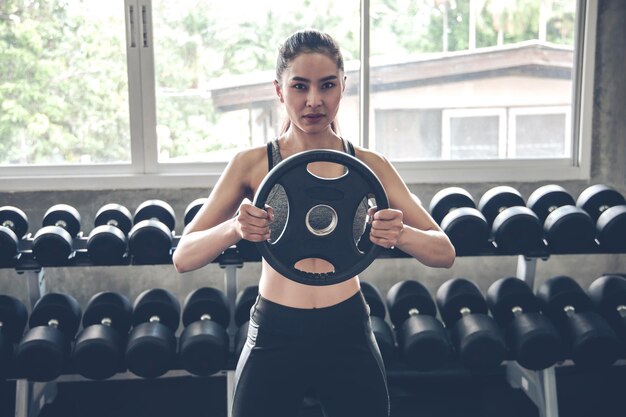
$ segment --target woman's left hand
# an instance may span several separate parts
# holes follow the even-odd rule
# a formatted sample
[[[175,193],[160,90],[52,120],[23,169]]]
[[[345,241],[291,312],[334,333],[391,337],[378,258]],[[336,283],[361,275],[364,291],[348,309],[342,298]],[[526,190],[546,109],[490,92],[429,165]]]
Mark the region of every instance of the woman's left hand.
[[[372,207],[368,211],[371,226],[370,239],[374,244],[387,248],[393,249],[398,243],[400,237],[404,229],[403,216],[403,212],[395,209],[385,209],[378,211],[376,207]]]

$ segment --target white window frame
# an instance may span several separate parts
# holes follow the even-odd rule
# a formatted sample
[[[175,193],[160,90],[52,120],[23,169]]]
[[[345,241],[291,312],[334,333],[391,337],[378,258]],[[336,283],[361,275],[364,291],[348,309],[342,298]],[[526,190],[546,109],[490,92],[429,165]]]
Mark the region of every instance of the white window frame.
[[[509,109],[508,120],[508,147],[507,158],[516,158],[517,140],[517,116],[524,116],[529,115],[533,116],[548,115],[565,115],[564,132],[564,155],[571,155],[571,142],[569,139],[571,136],[571,110],[570,106],[541,106],[539,107],[517,107]]]
[[[475,109],[444,109],[442,112],[442,147],[441,158],[445,160],[450,160],[451,156],[451,123],[453,119],[481,117],[489,117],[494,116],[498,117],[498,158],[502,159],[507,157],[506,112],[505,108],[477,108]]]
[[[22,166],[0,167],[0,191],[77,190],[159,188],[208,188],[214,185],[227,163],[159,163],[156,130],[156,111],[153,40],[151,22],[151,0],[125,0],[130,119],[132,160],[130,164],[107,164],[48,166]],[[585,180],[590,179],[595,54],[598,0],[578,0],[576,52],[573,79],[575,85],[572,106],[572,133],[575,140],[571,158],[531,160],[411,161],[391,161],[407,183],[460,183],[494,181],[542,181]],[[369,0],[361,0],[361,52],[360,143],[367,148],[369,141],[369,19]],[[134,25],[128,24],[131,7],[134,13]]]

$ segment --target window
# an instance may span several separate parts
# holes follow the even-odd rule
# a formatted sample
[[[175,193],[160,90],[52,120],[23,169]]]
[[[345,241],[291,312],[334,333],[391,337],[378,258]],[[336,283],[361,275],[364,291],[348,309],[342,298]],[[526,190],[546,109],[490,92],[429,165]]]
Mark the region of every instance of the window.
[[[591,101],[597,1],[571,0],[501,2],[493,0],[329,0],[295,2],[238,0],[230,2],[139,0],[103,2],[95,0],[47,0],[38,2],[7,2],[0,26],[0,189],[91,188],[154,186],[158,187],[207,186],[216,180],[230,158],[240,149],[263,144],[277,135],[284,117],[272,87],[277,47],[287,35],[300,28],[313,27],[332,33],[343,49],[348,84],[338,119],[342,136],[383,153],[392,160],[406,181],[485,181],[494,177],[517,180],[588,178],[589,172]]]

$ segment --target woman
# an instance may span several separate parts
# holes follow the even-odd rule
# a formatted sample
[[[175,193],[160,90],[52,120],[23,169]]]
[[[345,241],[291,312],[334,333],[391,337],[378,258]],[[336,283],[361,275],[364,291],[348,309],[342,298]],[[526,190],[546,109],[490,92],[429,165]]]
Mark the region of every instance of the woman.
[[[274,85],[277,96],[286,109],[287,119],[281,135],[266,146],[242,151],[230,162],[204,205],[186,229],[174,254],[174,264],[179,273],[203,267],[241,239],[258,242],[277,237],[285,220],[285,212],[277,206],[285,206],[285,197],[279,189],[272,190],[265,209],[259,209],[250,203],[269,170],[281,160],[300,152],[315,149],[328,149],[350,152],[372,169],[384,186],[389,200],[389,209],[361,208],[357,214],[364,221],[367,213],[371,228],[369,240],[385,248],[397,247],[426,265],[436,267],[451,267],[455,256],[454,249],[449,240],[409,190],[391,164],[382,156],[372,151],[352,145],[337,135],[335,119],[345,87],[343,59],[336,42],[325,33],[310,30],[297,32],[288,38],[280,49]],[[389,415],[389,400],[383,363],[370,326],[368,307],[363,298],[357,276],[337,284],[326,286],[307,286],[288,279],[277,272],[263,259],[258,299],[252,309],[247,343],[237,365],[232,409],[234,417],[279,416],[296,417],[306,391],[314,390],[327,417],[381,417]],[[310,165],[311,172],[323,177],[338,177],[344,168],[335,164],[320,162]],[[333,266],[320,259],[304,259],[297,264],[297,268],[311,272],[328,272]]]

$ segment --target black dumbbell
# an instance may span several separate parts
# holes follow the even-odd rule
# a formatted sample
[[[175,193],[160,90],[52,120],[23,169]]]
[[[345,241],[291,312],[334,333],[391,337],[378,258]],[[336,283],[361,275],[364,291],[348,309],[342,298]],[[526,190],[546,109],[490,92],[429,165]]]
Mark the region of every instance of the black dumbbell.
[[[235,323],[238,328],[238,330],[235,336],[235,350],[237,357],[239,357],[243,349],[247,336],[250,316],[252,307],[256,302],[259,292],[258,284],[252,286],[248,286],[238,293],[235,303]]]
[[[14,349],[14,345],[18,343],[23,334],[28,317],[28,313],[26,308],[22,302],[14,297],[8,295],[0,294],[0,380],[7,377],[8,370],[12,364]]]
[[[387,302],[391,320],[394,325],[399,347],[405,362],[417,370],[428,371],[440,368],[451,356],[451,347],[448,335],[442,323],[436,318],[437,312],[435,304],[426,287],[417,281],[405,280],[397,283],[392,286],[387,294]]]
[[[507,277],[495,281],[489,288],[487,292],[487,301],[491,312],[494,318],[505,331],[506,341],[513,358],[522,366],[531,370],[543,370],[563,359],[563,346],[558,330],[550,320],[541,313],[541,303],[526,283],[517,277]]]
[[[206,202],[209,198],[203,197],[196,199],[189,204],[187,206],[184,213],[184,225],[187,226],[193,219],[196,215],[200,209]]]
[[[70,345],[79,326],[82,312],[79,304],[71,295],[58,293],[49,293],[44,295],[36,302],[29,319],[29,329],[22,338],[16,349],[15,359],[18,373],[29,380],[41,382],[50,381],[60,376],[67,367],[70,355]]]
[[[486,220],[483,214],[477,209],[473,197],[465,190],[458,187],[450,187],[441,190],[434,195],[430,203],[430,212],[433,218],[440,226],[450,239],[458,254],[470,254],[478,252],[487,246],[489,237],[489,228]]]
[[[25,213],[20,208],[9,206],[0,207],[0,265],[6,264],[12,260],[18,253],[20,239],[24,237],[28,231],[28,219]]]
[[[105,205],[98,210],[94,221],[95,227],[89,235],[87,242],[87,253],[92,262],[96,265],[117,265],[122,263],[127,256],[128,248],[128,234],[132,226],[132,217],[130,211],[123,205],[111,203]]]
[[[160,376],[172,369],[176,361],[177,344],[175,334],[179,324],[180,316],[180,305],[176,297],[168,290],[157,288],[144,291],[135,299],[132,318],[133,328],[129,336],[126,348],[125,356],[127,368],[136,375],[146,378],[152,378]]]
[[[543,303],[543,310],[558,328],[565,342],[566,356],[570,357],[576,365],[586,368],[600,368],[609,366],[615,362],[619,355],[619,342],[615,333],[608,324],[598,313],[594,311],[592,301],[577,282],[573,278],[566,276],[555,276],[547,280],[539,287],[537,295]]]
[[[72,353],[72,362],[74,371],[87,378],[98,380],[109,378],[116,373],[124,370],[124,353],[131,321],[132,307],[128,299],[124,296],[114,292],[106,291],[94,295],[89,301],[83,316],[83,329],[77,336]]]
[[[499,249],[506,253],[523,254],[541,248],[543,241],[543,229],[538,217],[532,210],[528,208],[521,194],[515,189],[509,186],[497,186],[484,193],[479,202],[478,209],[482,212],[491,228],[491,237]]]
[[[372,284],[361,280],[360,284],[363,295],[370,310],[370,321],[375,338],[383,358],[383,362],[387,365],[391,364],[396,359],[396,348],[392,329],[385,320],[386,312],[384,300],[379,290]]]
[[[192,374],[203,376],[211,375],[220,370],[225,368],[229,350],[229,337],[226,330],[230,321],[230,312],[227,299],[223,292],[215,288],[203,287],[194,291],[187,296],[184,303],[182,318],[185,328],[180,337],[179,344],[179,351],[182,367]]]
[[[496,323],[488,314],[488,307],[479,287],[473,282],[464,278],[456,278],[447,281],[438,288],[436,295],[436,301],[443,321],[449,330],[452,343],[462,363],[467,367],[474,370],[481,370],[496,367],[505,359],[506,351],[506,344],[501,330]]]
[[[129,248],[133,258],[133,263],[140,264],[158,264],[171,262],[171,252],[173,245],[173,235],[175,227],[175,213],[171,206],[167,203],[161,200],[148,200],[139,205],[135,212],[133,219],[134,225],[129,234]]]
[[[588,294],[594,305],[596,310],[609,324],[621,339],[622,345],[626,345],[626,277],[618,275],[604,275],[593,281],[589,287]]]
[[[33,254],[38,263],[44,266],[65,265],[74,251],[74,246],[73,239],[78,236],[81,226],[81,218],[79,212],[73,207],[66,204],[57,204],[48,209],[43,218],[42,225],[43,227],[37,231],[34,237],[32,248]]]
[[[613,188],[602,184],[598,184],[586,188],[579,196],[577,200],[576,205],[589,213],[592,218],[595,222],[598,239],[601,246],[612,251],[626,251],[626,200],[623,195]]]
[[[592,219],[588,213],[577,206],[572,196],[562,187],[558,185],[552,184],[540,187],[531,194],[527,201],[527,206],[536,213],[543,226],[544,237],[552,253],[563,253],[587,251],[596,247],[595,238],[595,226]]]

